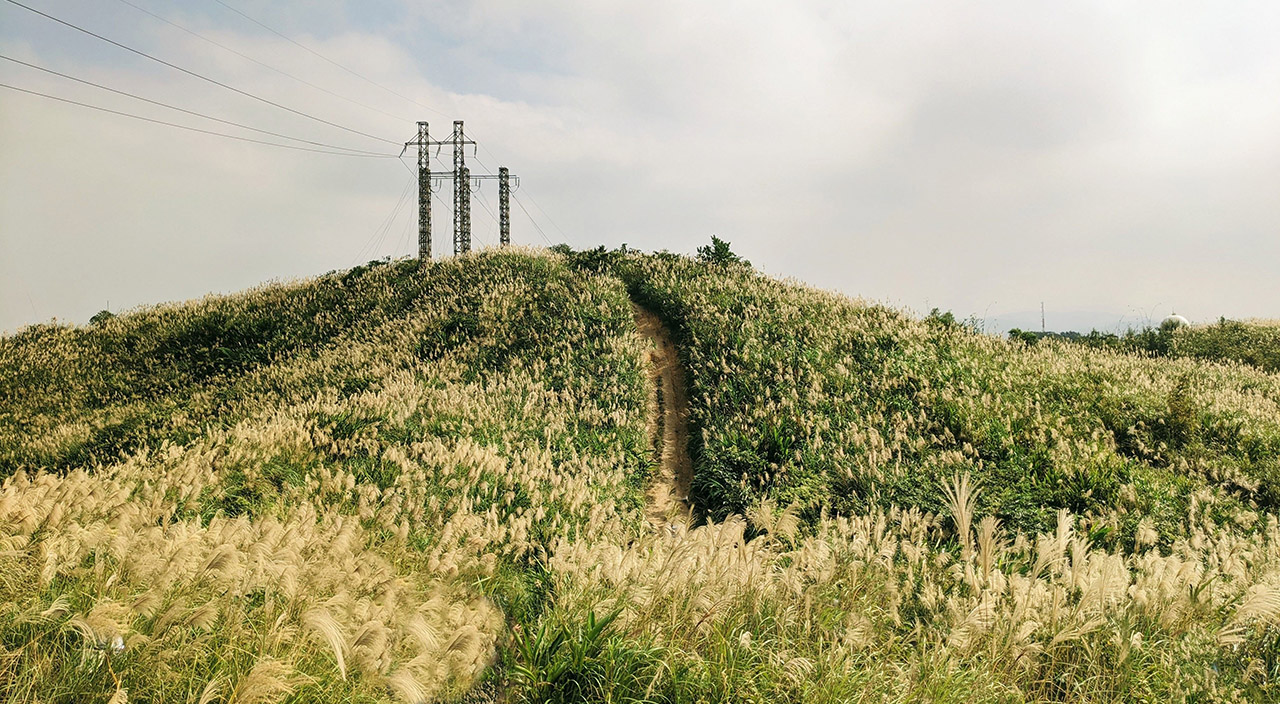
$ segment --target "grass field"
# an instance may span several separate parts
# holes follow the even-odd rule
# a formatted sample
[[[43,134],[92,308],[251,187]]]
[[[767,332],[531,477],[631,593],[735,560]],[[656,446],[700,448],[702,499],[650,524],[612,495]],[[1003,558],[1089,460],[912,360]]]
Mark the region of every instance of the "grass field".
[[[545,556],[557,543],[582,533],[638,526],[650,456],[644,423],[645,390],[628,299],[620,283],[582,278],[546,256],[488,255],[429,267],[399,264],[122,316],[87,329],[40,328],[3,340],[0,394],[11,400],[0,419],[4,482],[0,495],[0,647],[0,698],[9,701],[105,701],[119,689],[152,701],[267,701],[291,693],[293,700],[382,701],[390,690],[408,701],[469,691],[494,661],[496,641],[512,619],[530,619],[546,588]]]
[[[487,252],[427,266],[395,262],[220,298],[143,310],[78,328],[36,327],[0,341],[0,700],[13,701],[543,701],[764,702],[1280,701],[1280,376],[1216,351],[1161,358],[1049,341],[1029,345],[763,276],[728,258],[595,251],[575,253]],[[688,378],[695,524],[648,525],[643,504],[657,454],[648,436],[645,349],[631,316],[632,299],[658,314],[674,334]]]
[[[1032,348],[972,332],[963,327],[772,280],[741,267],[716,267],[681,258],[635,256],[621,265],[638,297],[663,312],[682,336],[691,378],[694,422],[701,430],[695,491],[705,512],[718,518],[747,512],[766,496],[783,505],[794,503],[811,519],[824,510],[844,515],[892,505],[942,513],[946,497],[939,487],[956,473],[968,472],[986,487],[976,509],[1029,534],[1054,528],[1060,508],[1094,520],[1089,527],[1101,544],[1114,547],[1133,540],[1140,516],[1153,523],[1164,546],[1185,533],[1183,519],[1193,494],[1211,494],[1225,516],[1239,509],[1280,509],[1280,377],[1250,367],[1107,353],[1049,340]]]

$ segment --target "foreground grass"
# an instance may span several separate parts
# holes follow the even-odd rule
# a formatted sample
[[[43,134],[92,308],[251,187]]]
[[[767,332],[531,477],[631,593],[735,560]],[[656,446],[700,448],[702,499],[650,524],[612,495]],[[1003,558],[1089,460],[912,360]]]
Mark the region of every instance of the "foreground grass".
[[[654,536],[627,548],[612,543],[580,544],[557,555],[557,571],[563,581],[556,616],[577,624],[584,612],[619,613],[615,635],[599,649],[596,659],[544,689],[552,700],[604,701],[989,702],[1277,701],[1280,589],[1276,523],[1270,520],[1262,536],[1221,536],[1199,529],[1165,555],[1153,548],[1126,555],[1092,548],[1088,537],[1075,532],[1076,518],[1064,512],[1055,531],[1037,536],[1011,535],[990,516],[959,537],[950,522],[916,511],[890,510],[852,518],[822,519],[809,531],[798,533],[792,515],[767,512],[748,524],[737,518],[674,535]]]

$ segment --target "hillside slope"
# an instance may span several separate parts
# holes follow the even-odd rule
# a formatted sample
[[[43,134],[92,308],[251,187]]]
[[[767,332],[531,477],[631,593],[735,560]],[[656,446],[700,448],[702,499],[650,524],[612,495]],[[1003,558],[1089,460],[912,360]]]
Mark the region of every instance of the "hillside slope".
[[[1280,701],[1280,376],[1237,364],[1150,358],[1048,343],[1030,347],[759,275],[740,263],[598,250],[584,253],[487,252],[421,267],[407,261],[121,316],[87,328],[33,328],[0,343],[0,700],[102,702],[125,691],[137,701],[965,701]],[[677,455],[689,450],[695,522],[652,506],[656,457]],[[688,385],[689,448],[674,448],[680,430],[652,422],[655,404],[671,402],[677,377]]]
[[[812,517],[824,510],[846,515],[874,505],[916,507],[936,513],[945,507],[940,482],[963,470],[988,486],[976,509],[1022,532],[1051,529],[1059,509],[1098,516],[1120,541],[1131,541],[1140,516],[1151,520],[1166,543],[1184,533],[1178,528],[1193,495],[1209,492],[1228,514],[1239,508],[1280,510],[1280,377],[1248,367],[1116,354],[1049,342],[1030,348],[934,319],[918,320],[897,311],[767,279],[741,267],[715,267],[680,258],[634,255],[616,265],[628,278],[637,297],[665,315],[684,339],[691,380],[694,425],[701,429],[694,494],[704,511],[718,518],[747,511],[766,496],[784,505],[795,502]]]
[[[650,464],[645,425],[646,389],[629,301],[618,282],[585,279],[546,257],[491,254],[428,267],[400,264],[127,315],[90,329],[35,329],[3,341],[1,444],[5,481],[0,496],[0,604],[0,700],[105,701],[118,686],[151,700],[184,700],[207,692],[224,698],[248,699],[242,688],[291,688],[296,700],[381,701],[388,686],[408,699],[469,690],[494,656],[494,645],[506,618],[521,618],[541,597],[539,557],[579,531],[621,530],[642,523],[642,482]]]

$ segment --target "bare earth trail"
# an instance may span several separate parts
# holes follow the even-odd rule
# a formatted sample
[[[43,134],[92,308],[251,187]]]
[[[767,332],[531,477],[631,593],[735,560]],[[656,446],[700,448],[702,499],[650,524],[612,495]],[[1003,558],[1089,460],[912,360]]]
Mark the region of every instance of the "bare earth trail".
[[[652,345],[645,360],[651,383],[649,397],[649,435],[654,438],[661,431],[659,469],[648,491],[647,519],[653,527],[659,528],[681,522],[687,525],[691,522],[689,495],[693,466],[688,450],[689,428],[689,408],[684,373],[677,350],[667,329],[656,315],[633,303],[633,312],[640,335]]]

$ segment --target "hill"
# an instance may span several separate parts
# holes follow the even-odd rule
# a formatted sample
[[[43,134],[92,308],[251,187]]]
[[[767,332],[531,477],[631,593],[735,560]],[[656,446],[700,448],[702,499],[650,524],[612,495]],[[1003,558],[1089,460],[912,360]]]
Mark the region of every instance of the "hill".
[[[0,699],[19,701],[104,701],[124,693],[144,701],[1033,701],[1280,701],[1280,377],[1255,367],[1185,358],[1161,359],[1047,340],[1031,346],[758,275],[724,248],[693,258],[629,252],[487,252],[424,266],[400,262],[100,320],[89,328],[35,327],[0,342]],[[674,448],[672,371],[648,347],[664,323],[678,352],[687,389],[693,521],[647,507],[653,482],[669,481]]]
[[[763,498],[800,505],[813,517],[824,509],[848,515],[871,507],[910,506],[940,513],[946,500],[938,485],[959,470],[988,485],[977,509],[1022,532],[1051,530],[1058,509],[1110,518],[1111,539],[1132,540],[1137,515],[1152,518],[1167,542],[1180,534],[1177,527],[1192,495],[1206,490],[1235,507],[1280,509],[1280,379],[1252,368],[1104,353],[1051,342],[1031,348],[975,333],[940,316],[918,320],[901,312],[771,280],[743,267],[714,267],[675,257],[645,257],[621,265],[638,298],[662,312],[680,334],[688,355],[695,426],[701,427],[695,493],[714,517],[746,512]],[[1123,495],[1131,501],[1128,520],[1114,515]]]
[[[149,700],[243,700],[289,686],[296,700],[382,700],[388,685],[409,700],[469,690],[493,659],[495,638],[539,599],[547,575],[534,567],[556,542],[586,531],[641,523],[641,481],[650,467],[640,351],[625,290],[618,282],[583,277],[544,257],[490,255],[419,269],[412,263],[357,270],[312,281],[135,312],[88,328],[35,328],[2,342],[0,460],[7,476],[0,499],[4,543],[1,698],[7,701],[107,701],[117,683]]]

